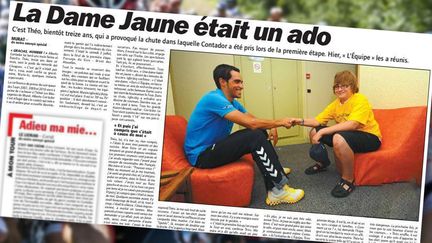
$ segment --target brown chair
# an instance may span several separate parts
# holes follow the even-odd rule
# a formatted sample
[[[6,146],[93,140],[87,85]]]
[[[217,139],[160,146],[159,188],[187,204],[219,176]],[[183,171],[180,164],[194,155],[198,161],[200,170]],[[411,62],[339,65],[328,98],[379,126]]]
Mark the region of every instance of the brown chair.
[[[192,194],[192,203],[231,206],[248,206],[250,203],[254,177],[254,165],[251,155],[246,155],[238,161],[219,167],[211,169],[203,169],[195,168],[192,173],[190,179]],[[163,150],[162,161],[162,171],[176,170],[180,170],[186,167],[191,167],[185,155],[183,148],[185,138],[187,122],[182,116],[166,116],[165,125]]]
[[[424,150],[426,119],[426,106],[419,107],[409,107],[393,109],[373,109],[375,118],[379,124],[383,139],[381,147],[376,151],[368,153],[361,153],[355,154],[355,162],[354,166],[355,182],[358,185],[379,185],[384,183],[388,183],[410,181],[414,181],[420,184],[422,176],[422,165]]]

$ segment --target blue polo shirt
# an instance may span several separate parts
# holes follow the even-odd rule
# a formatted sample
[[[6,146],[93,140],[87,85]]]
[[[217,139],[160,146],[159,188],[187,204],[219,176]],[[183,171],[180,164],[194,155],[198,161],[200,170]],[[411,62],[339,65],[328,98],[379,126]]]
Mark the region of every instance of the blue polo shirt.
[[[243,113],[247,113],[245,109],[235,98],[232,103],[226,98],[222,90],[216,89],[203,96],[196,106],[190,117],[187,128],[184,149],[189,162],[194,166],[200,153],[210,146],[220,141],[230,135],[234,123],[224,118],[225,115],[235,110],[238,110]]]

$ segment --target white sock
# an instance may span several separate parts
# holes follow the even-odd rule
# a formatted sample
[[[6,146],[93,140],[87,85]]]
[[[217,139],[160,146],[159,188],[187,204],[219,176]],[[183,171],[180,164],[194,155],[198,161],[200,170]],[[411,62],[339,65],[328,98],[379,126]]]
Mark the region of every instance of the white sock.
[[[278,196],[282,194],[283,193],[284,193],[283,187],[282,189],[278,189],[276,186],[272,188],[271,192],[276,196]]]

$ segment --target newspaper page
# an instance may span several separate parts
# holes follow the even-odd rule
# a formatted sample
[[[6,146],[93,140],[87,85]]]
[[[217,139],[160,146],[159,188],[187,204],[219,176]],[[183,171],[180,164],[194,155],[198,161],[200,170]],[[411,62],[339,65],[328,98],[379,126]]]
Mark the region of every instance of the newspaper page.
[[[326,242],[420,242],[430,104],[431,35],[270,22],[203,16],[182,15],[16,2],[11,2],[7,50],[4,94],[0,133],[0,153],[3,162],[0,167],[1,197],[1,216],[117,225]],[[210,125],[213,121],[195,113],[211,110],[223,121],[222,128]],[[225,143],[206,144],[209,136],[239,138]],[[355,125],[342,128],[325,143],[325,132],[343,124]],[[214,71],[233,66],[228,75]],[[342,74],[352,78],[344,78],[342,83],[333,82]],[[274,147],[267,138],[280,138]],[[321,146],[315,153],[310,142]],[[362,131],[362,140],[351,130]],[[205,151],[217,157],[204,157]],[[329,127],[313,128],[323,123]],[[322,166],[313,166],[316,159]]]

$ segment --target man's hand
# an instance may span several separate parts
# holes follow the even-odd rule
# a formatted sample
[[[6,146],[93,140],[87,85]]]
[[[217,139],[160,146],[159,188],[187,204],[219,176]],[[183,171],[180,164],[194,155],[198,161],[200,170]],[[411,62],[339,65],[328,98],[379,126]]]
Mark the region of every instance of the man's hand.
[[[302,119],[300,118],[291,118],[291,122],[292,126],[299,125],[301,125],[302,121]]]
[[[271,130],[270,128],[269,135],[268,139],[274,142],[273,143],[273,144],[275,147],[278,141],[278,135],[277,128],[272,128]]]
[[[290,129],[292,126],[291,118],[283,118],[282,121],[282,126],[286,127],[284,128]]]

